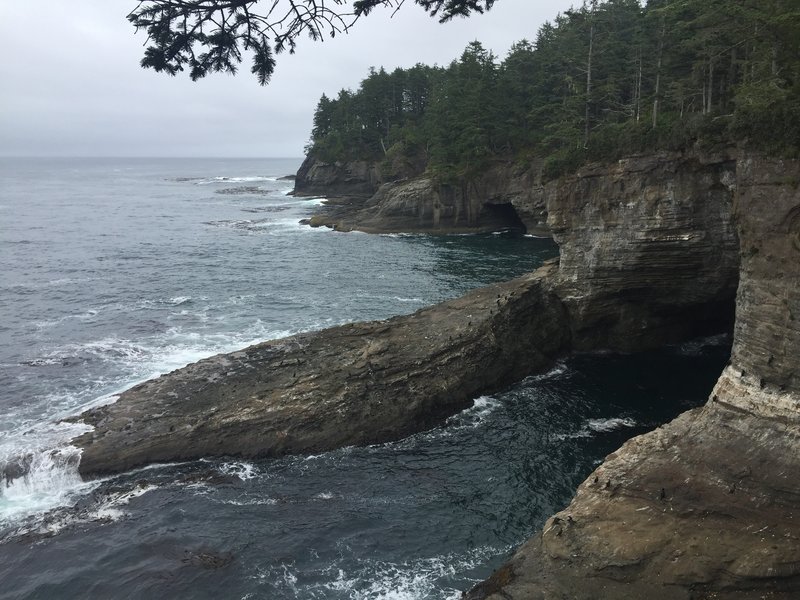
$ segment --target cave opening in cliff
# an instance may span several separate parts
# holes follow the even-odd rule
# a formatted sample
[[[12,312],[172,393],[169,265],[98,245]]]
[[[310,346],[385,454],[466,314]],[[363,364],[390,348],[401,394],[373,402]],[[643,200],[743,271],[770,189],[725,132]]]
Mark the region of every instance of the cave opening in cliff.
[[[487,203],[483,206],[497,223],[497,229],[500,230],[523,234],[527,232],[527,228],[522,220],[519,216],[514,206],[510,203],[503,203],[499,204]]]

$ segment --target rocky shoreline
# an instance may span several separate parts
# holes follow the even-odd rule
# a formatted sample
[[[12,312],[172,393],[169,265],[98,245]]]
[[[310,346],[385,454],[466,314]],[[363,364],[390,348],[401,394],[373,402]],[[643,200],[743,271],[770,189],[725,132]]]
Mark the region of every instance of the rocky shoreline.
[[[474,291],[462,298],[385,321],[353,324],[256,345],[238,352],[210,358],[127,390],[116,403],[81,415],[95,429],[73,441],[83,451],[80,472],[89,477],[151,463],[220,455],[275,456],[395,439],[427,427],[468,405],[476,395],[504,387],[573,350],[608,349],[634,351],[733,327],[734,299],[738,289],[733,357],[706,407],[689,412],[656,431],[632,440],[611,456],[580,488],[571,505],[556,516],[495,575],[468,594],[467,598],[705,598],[785,597],[800,590],[800,537],[795,512],[800,503],[800,385],[797,368],[800,345],[798,276],[800,272],[800,163],[731,153],[712,155],[660,153],[582,169],[573,176],[528,188],[532,206],[541,205],[561,253],[559,260],[526,277]],[[404,210],[436,232],[443,218],[429,218],[430,196],[423,192],[415,205],[407,195]],[[519,219],[531,218],[520,195],[507,201]],[[356,183],[366,191],[354,203],[363,206],[377,182],[364,177]],[[506,198],[498,187],[464,198]],[[304,189],[302,168],[297,187]],[[339,181],[341,191],[353,182]]]
[[[83,450],[79,468],[83,475],[91,476],[122,471],[155,462],[170,462],[213,456],[261,457],[320,452],[340,447],[391,441],[431,427],[466,407],[478,395],[503,388],[536,371],[549,367],[566,350],[568,339],[562,306],[554,300],[548,282],[556,265],[549,265],[523,278],[478,289],[465,296],[407,315],[381,321],[351,324],[255,345],[237,352],[212,357],[131,388],[112,404],[83,413],[80,418],[95,428],[72,442]]]
[[[541,164],[537,162],[527,166],[498,164],[476,179],[458,183],[438,183],[418,170],[403,170],[388,180],[383,179],[380,168],[360,161],[330,164],[309,155],[299,170],[294,194],[298,196],[326,196],[325,205],[307,222],[312,226],[327,226],[339,231],[361,231],[369,233],[393,233],[404,232],[441,234],[456,233],[481,233],[502,230],[517,230],[539,235],[549,235],[544,187],[541,182]]]

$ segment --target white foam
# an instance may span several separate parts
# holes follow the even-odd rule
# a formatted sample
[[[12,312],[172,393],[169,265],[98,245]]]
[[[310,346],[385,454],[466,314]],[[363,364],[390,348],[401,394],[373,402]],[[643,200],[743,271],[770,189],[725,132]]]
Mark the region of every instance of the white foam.
[[[140,485],[130,490],[109,495],[93,510],[88,513],[89,518],[86,520],[109,520],[113,521],[118,520],[128,514],[121,507],[126,506],[133,499],[141,496],[153,490],[158,489],[158,486],[151,484]]]
[[[631,418],[615,417],[614,418],[598,419],[590,419],[586,421],[581,429],[576,432],[565,434],[558,434],[552,437],[558,440],[586,438],[592,437],[596,433],[605,433],[617,430],[625,427],[630,428],[639,426],[637,422]]]
[[[499,408],[503,406],[502,401],[490,396],[480,396],[474,400],[472,407],[466,409],[454,417],[448,418],[448,423],[452,420],[460,422],[461,425],[476,427],[484,422],[493,413]]]
[[[97,488],[98,482],[84,482],[78,473],[81,450],[63,441],[87,430],[86,426],[67,424],[51,424],[42,431],[27,431],[20,435],[3,437],[0,447],[0,528],[60,507],[74,506],[80,496]],[[32,434],[41,445],[32,448],[28,445],[29,440],[24,438],[25,434]]]
[[[76,320],[87,321],[93,319],[98,314],[98,310],[90,309],[82,313],[63,316],[53,320],[46,320],[34,322],[34,324],[38,329],[42,329],[52,327],[69,320]]]
[[[461,597],[461,591],[454,589],[440,589],[437,584],[443,577],[455,577],[483,564],[492,557],[508,553],[512,547],[498,548],[485,546],[460,554],[448,554],[399,563],[368,560],[363,560],[350,569],[333,566],[320,575],[327,576],[328,581],[298,586],[298,580],[293,565],[282,565],[278,568],[259,571],[257,578],[276,582],[299,597],[316,597],[334,591],[351,600],[416,600],[434,596],[455,600]]]
[[[231,177],[227,176],[218,176],[209,178],[201,179],[191,182],[195,185],[202,185],[234,183],[274,182],[278,181],[277,177],[261,176],[235,176]]]
[[[58,510],[54,510],[62,507],[55,507],[46,514],[39,515],[35,518],[29,519],[8,536],[13,537],[32,533],[46,535],[55,535],[66,528],[77,524],[101,521],[106,522],[117,521],[129,515],[123,508],[133,499],[159,487],[151,484],[138,485],[132,489],[107,495],[101,501],[89,508],[77,512]],[[87,493],[98,487],[102,481],[91,482],[92,487],[83,493]]]
[[[616,430],[625,427],[636,427],[637,423],[633,419],[627,418],[610,418],[606,419],[589,419],[586,424],[589,429],[596,432],[607,432]]]
[[[559,362],[547,372],[527,377],[524,381],[527,383],[544,381],[562,376],[570,370],[567,364],[563,362]]]
[[[269,506],[278,505],[278,500],[271,498],[252,498],[254,499],[238,500],[221,500],[220,503],[225,504],[236,506],[259,506],[264,505]]]
[[[445,426],[412,435],[399,441],[375,445],[375,447],[395,446],[402,447],[413,446],[421,442],[426,444],[431,440],[451,437],[464,430],[476,429],[486,423],[497,410],[503,407],[503,402],[491,396],[480,396],[474,400],[473,405],[450,417],[445,422]]]
[[[253,479],[259,475],[259,471],[252,463],[242,462],[233,462],[229,463],[224,463],[217,468],[223,474],[237,477],[243,481],[247,481]]]

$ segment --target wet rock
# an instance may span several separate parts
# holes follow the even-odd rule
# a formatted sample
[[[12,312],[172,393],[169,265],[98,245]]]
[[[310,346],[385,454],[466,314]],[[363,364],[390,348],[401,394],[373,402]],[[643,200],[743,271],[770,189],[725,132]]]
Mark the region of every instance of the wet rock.
[[[553,263],[530,275],[509,282],[478,289],[460,298],[390,320],[352,324],[263,343],[228,354],[215,356],[141,384],[123,393],[116,403],[91,410],[80,417],[95,428],[72,442],[83,451],[79,469],[85,475],[124,471],[140,465],[226,455],[257,457],[319,452],[349,445],[361,445],[398,439],[434,425],[467,406],[479,394],[497,390],[547,366],[566,351],[569,343],[564,311],[548,285],[557,267]]]
[[[181,559],[184,564],[210,570],[216,570],[226,567],[233,562],[234,558],[233,554],[229,553],[222,554],[211,551],[198,551],[186,550],[182,559]]]
[[[800,163],[746,155],[737,162],[735,216],[741,243],[741,281],[738,293],[732,358],[716,385],[706,406],[686,413],[654,432],[632,439],[611,455],[580,487],[568,508],[549,519],[540,533],[523,545],[498,574],[463,596],[468,599],[603,598],[688,599],[692,598],[785,599],[800,597],[800,381],[798,377],[800,331],[792,316],[800,310],[800,248],[796,247],[800,210]],[[556,526],[569,515],[575,519],[572,528]]]

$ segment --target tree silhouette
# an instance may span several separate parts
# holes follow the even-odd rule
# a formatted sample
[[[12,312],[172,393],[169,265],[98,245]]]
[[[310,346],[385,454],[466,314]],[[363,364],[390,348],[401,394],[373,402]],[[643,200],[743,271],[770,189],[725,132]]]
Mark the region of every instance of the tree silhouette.
[[[366,16],[378,6],[399,10],[406,0],[355,0],[350,8],[348,0],[140,0],[127,17],[137,30],[144,30],[149,38],[141,66],[174,75],[187,69],[191,80],[197,80],[212,72],[236,73],[245,53],[253,54],[251,70],[262,86],[268,83],[275,67],[275,55],[285,51],[294,52],[298,37],[304,34],[316,41],[348,31],[360,17]],[[458,16],[464,17],[490,9],[496,0],[413,0],[428,13],[443,22]]]

